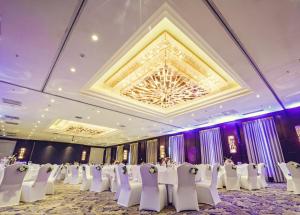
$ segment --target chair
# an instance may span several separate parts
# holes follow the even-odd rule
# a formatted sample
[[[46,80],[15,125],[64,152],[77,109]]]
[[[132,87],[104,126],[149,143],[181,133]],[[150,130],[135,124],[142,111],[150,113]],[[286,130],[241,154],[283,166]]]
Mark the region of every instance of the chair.
[[[241,178],[241,187],[245,189],[251,190],[260,189],[260,187],[258,179],[258,170],[255,164],[252,163],[247,165],[247,175],[242,175]]]
[[[22,184],[21,201],[26,202],[35,202],[35,201],[44,199],[46,194],[47,182],[50,175],[49,167],[50,168],[52,167],[49,165],[45,165],[41,167],[40,168],[37,177],[35,181],[25,182]]]
[[[63,183],[66,184],[70,183],[70,182],[72,175],[71,170],[71,166],[69,165],[67,165],[65,166],[66,170],[65,177]]]
[[[300,164],[293,162],[289,162],[288,164],[287,162],[287,167],[291,174],[291,178],[293,186],[293,190],[294,194],[300,194]]]
[[[106,190],[109,190],[109,181],[107,177],[103,177],[102,174],[102,170],[100,166],[92,166],[91,171],[92,169],[92,177],[93,177],[91,182],[90,191],[97,192],[102,192]]]
[[[223,166],[218,166],[218,170],[217,173],[218,171],[217,178],[217,188],[220,189],[224,187],[224,175],[225,171]]]
[[[38,174],[39,168],[40,170],[40,165],[38,164],[29,164],[28,167],[28,169],[25,176],[24,181],[32,181],[36,180],[36,178]]]
[[[287,167],[286,163],[282,162],[283,163],[278,163],[278,165],[280,168],[287,182],[287,191],[293,192],[294,188],[294,186],[291,175]]]
[[[260,163],[257,165],[258,171],[258,178],[259,184],[261,188],[266,188],[268,185],[266,181],[266,169],[264,163]]]
[[[141,177],[142,181],[142,190],[140,204],[139,210],[151,210],[159,212],[167,205],[167,193],[166,186],[164,185],[158,185],[158,172],[151,174],[149,171],[151,167],[155,167],[153,165],[145,164],[147,165],[142,165],[140,168]]]
[[[111,192],[116,193],[117,193],[118,187],[118,182],[116,172],[115,166],[112,166],[111,170],[112,172],[112,174],[110,174],[110,188]]]
[[[225,164],[225,174],[224,178],[226,189],[227,190],[240,190],[240,185],[241,187],[240,180],[240,176],[237,172],[236,166],[232,164]]]
[[[53,165],[52,168],[53,168],[48,179],[47,183],[46,194],[51,195],[53,195],[55,191],[54,186],[56,176],[58,173],[60,169],[61,168],[57,165]]]
[[[142,181],[141,177],[140,166],[136,165],[132,165],[131,167],[132,173],[132,177],[134,181],[140,182]]]
[[[82,183],[80,189],[82,191],[86,191],[90,189],[92,180],[93,180],[93,178],[90,173],[91,173],[90,168],[90,166],[88,165],[83,165],[82,170]]]
[[[202,203],[212,205],[214,206],[218,204],[221,200],[218,193],[217,187],[217,183],[218,171],[217,172],[218,166],[219,165],[215,164],[212,166],[211,173],[211,179],[210,183],[207,183],[207,181],[196,183],[196,187],[197,193],[198,203]]]
[[[117,203],[122,206],[127,207],[128,207],[139,204],[140,202],[142,186],[142,184],[137,182],[129,182],[129,177],[127,172],[123,172],[123,168],[127,168],[126,167],[125,165],[118,165],[117,170],[118,174],[120,178],[120,191]]]
[[[24,178],[26,174],[26,171],[22,172],[18,171],[18,169],[24,165],[21,164],[15,164],[8,166],[3,169],[4,173],[3,174],[3,178],[0,185],[0,207],[18,205],[20,200],[21,194],[22,183]]]
[[[173,204],[176,209],[177,212],[188,210],[194,210],[199,211],[199,207],[198,205],[196,188],[195,183],[195,175],[190,173],[190,169],[193,168],[193,165],[187,164],[183,164],[176,168],[178,169],[177,170],[178,184],[174,185],[173,188]]]
[[[72,165],[71,168],[71,176],[69,182],[71,184],[75,185],[81,183],[82,179],[80,173],[79,175],[79,170],[80,166],[76,165]]]

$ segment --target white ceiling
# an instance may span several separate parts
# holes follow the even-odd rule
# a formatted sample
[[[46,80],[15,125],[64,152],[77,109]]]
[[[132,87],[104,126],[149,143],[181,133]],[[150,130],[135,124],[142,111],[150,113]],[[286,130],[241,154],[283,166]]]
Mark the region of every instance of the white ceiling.
[[[21,120],[8,120],[18,122],[19,126],[2,123],[5,131],[1,133],[15,132],[17,137],[24,138],[70,142],[72,137],[48,133],[47,129],[52,122],[58,118],[62,119],[75,120],[74,116],[81,116],[83,122],[119,129],[117,134],[94,140],[89,138],[75,138],[76,143],[96,145],[111,145],[161,135],[168,132],[217,120],[227,119],[231,116],[240,117],[244,113],[260,110],[271,111],[280,110],[281,107],[241,50],[233,40],[215,15],[204,1],[194,0],[185,1],[179,0],[162,1],[158,0],[128,0],[124,1],[114,0],[107,1],[93,0],[84,1],[66,0],[37,1],[31,0],[0,0],[0,18],[1,22],[0,41],[0,99],[7,98],[22,102],[21,108],[0,103],[0,112],[3,121],[7,121],[3,115],[19,116]],[[171,118],[164,118],[152,116],[114,105],[80,93],[81,89],[96,73],[121,47],[166,1],[190,26],[224,61],[234,72],[254,92],[246,96]],[[213,2],[245,48],[282,102],[287,107],[300,100],[300,27],[297,20],[300,20],[300,1],[263,0],[233,1],[217,0]],[[91,34],[97,34],[100,39],[96,42],[91,40]],[[70,72],[71,67],[77,68],[75,73]],[[76,15],[81,5],[80,14]],[[55,102],[51,103],[52,98]]]

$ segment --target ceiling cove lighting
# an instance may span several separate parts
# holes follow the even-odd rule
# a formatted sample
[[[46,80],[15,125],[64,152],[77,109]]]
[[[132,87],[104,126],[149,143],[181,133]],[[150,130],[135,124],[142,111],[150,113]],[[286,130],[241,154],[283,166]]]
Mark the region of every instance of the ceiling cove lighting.
[[[183,25],[176,22],[180,27],[176,25],[169,18],[164,17],[146,33],[135,35],[137,42],[133,43],[129,42],[124,46],[124,50],[117,52],[122,54],[117,55],[102,68],[98,72],[96,76],[88,83],[83,92],[102,98],[123,106],[131,107],[143,112],[154,113],[161,116],[167,117],[174,116],[186,111],[191,111],[206,106],[247,94],[250,92],[248,88],[244,87],[228,73],[229,69],[219,65],[198,45],[202,42],[196,43],[190,38],[186,32],[191,33]]]

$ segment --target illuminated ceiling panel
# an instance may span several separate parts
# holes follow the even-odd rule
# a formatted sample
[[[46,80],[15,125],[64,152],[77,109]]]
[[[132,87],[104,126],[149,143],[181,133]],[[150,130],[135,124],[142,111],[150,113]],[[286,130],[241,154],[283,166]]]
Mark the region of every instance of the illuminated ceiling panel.
[[[49,127],[48,131],[66,135],[76,136],[83,137],[95,138],[100,136],[105,135],[114,131],[117,131],[114,129],[100,126],[96,125],[79,122],[67,120],[58,119]]]
[[[189,37],[168,18],[164,16],[151,30],[144,34],[136,35],[136,39],[134,43],[128,43],[123,53],[113,59],[99,71],[97,75],[91,80],[86,88],[83,92],[106,100],[118,105],[129,108],[163,117],[167,117],[172,116],[211,105],[249,93],[250,91],[236,80],[210,57]]]

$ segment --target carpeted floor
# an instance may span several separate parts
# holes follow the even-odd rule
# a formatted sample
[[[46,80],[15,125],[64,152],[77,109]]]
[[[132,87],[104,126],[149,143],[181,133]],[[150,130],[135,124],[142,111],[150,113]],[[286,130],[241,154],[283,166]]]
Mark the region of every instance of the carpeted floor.
[[[79,191],[79,186],[58,184],[56,187],[56,194],[54,195],[47,196],[45,200],[34,202],[36,203],[21,203],[17,206],[0,208],[0,215],[15,215],[19,214],[30,215],[47,215],[51,214],[64,215],[86,215],[107,214],[111,215],[118,214],[157,214],[154,212],[145,211],[139,212],[137,206],[126,208],[117,205],[113,198],[113,194],[109,192],[97,193]],[[286,186],[283,184],[271,184],[270,187],[264,190],[252,191],[230,191],[220,190],[220,194],[222,201],[215,208],[207,205],[200,204],[200,211],[198,212],[193,211],[181,213],[182,214],[235,214],[239,215],[250,214],[300,214],[300,195],[295,195],[285,191]],[[176,214],[175,209],[171,206],[170,206],[161,211],[161,214]]]

